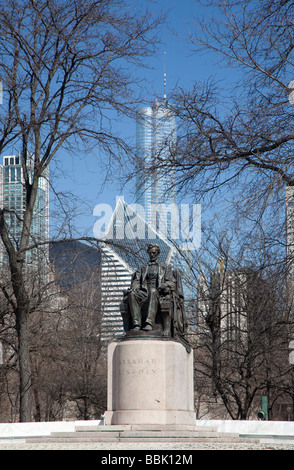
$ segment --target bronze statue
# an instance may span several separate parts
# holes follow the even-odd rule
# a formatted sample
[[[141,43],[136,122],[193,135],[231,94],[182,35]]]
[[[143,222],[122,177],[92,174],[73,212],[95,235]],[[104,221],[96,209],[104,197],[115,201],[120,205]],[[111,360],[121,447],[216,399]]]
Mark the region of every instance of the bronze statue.
[[[162,336],[178,339],[190,350],[189,344],[184,337],[187,332],[187,320],[185,315],[183,289],[180,275],[178,271],[173,269],[171,265],[164,264],[157,259],[160,252],[159,244],[149,244],[147,250],[150,259],[148,264],[139,267],[133,276],[130,289],[124,292],[124,300],[122,306],[122,313],[125,331],[130,331],[132,334],[137,332],[144,333],[157,333]]]

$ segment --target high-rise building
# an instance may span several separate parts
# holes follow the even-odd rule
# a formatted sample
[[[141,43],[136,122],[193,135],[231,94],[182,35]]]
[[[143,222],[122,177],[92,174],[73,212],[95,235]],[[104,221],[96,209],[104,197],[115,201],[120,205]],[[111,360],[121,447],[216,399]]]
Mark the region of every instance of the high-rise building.
[[[260,325],[265,325],[270,322],[272,317],[271,312],[275,311],[274,305],[275,299],[273,291],[270,282],[264,279],[258,271],[249,268],[245,268],[231,271],[225,270],[222,257],[218,263],[218,268],[217,272],[212,272],[209,281],[203,277],[199,279],[198,288],[196,320],[197,319],[196,329],[197,333],[203,333],[203,338],[206,338],[208,326],[211,331],[215,340],[224,345],[224,350],[229,354],[233,353],[240,347],[247,345],[248,338],[255,334],[260,334]]]
[[[22,222],[26,207],[26,192],[22,166],[22,152],[17,155],[9,155],[3,157],[3,165],[0,165],[0,208],[6,208],[5,219],[9,230],[10,238],[17,248],[20,242],[22,229]],[[30,245],[36,245],[48,241],[49,237],[49,173],[47,169],[40,178],[39,183],[37,197],[35,205],[31,228],[31,234]],[[42,247],[29,250],[26,254],[26,262],[27,266],[43,263],[45,258],[48,259],[48,247],[45,243]],[[34,161],[34,155],[28,153],[27,158],[27,167],[30,179],[32,178]],[[0,240],[0,263],[7,263],[7,257],[5,248]]]
[[[175,116],[169,107],[166,100],[160,102],[156,100],[153,106],[141,108],[137,112],[136,130],[137,168],[136,202],[144,207],[146,223],[151,224],[154,229],[157,229],[156,223],[155,212],[161,205],[169,205],[176,202],[176,170],[172,163],[172,157],[175,153],[176,143],[176,125]]]
[[[286,219],[286,271],[287,293],[287,298],[288,306],[293,313],[294,309],[293,295],[294,289],[294,186],[287,186],[285,192]]]
[[[176,240],[173,230],[178,224],[174,218],[178,210],[177,205],[176,170],[174,160],[176,153],[177,139],[176,118],[167,101],[164,87],[163,100],[156,100],[152,106],[140,108],[137,112],[136,127],[137,174],[136,189],[136,202],[145,210],[140,214],[155,231],[166,239]],[[184,275],[183,282],[185,297],[187,302],[187,311],[189,310],[188,305],[192,305],[195,290],[190,266],[187,260],[190,256],[187,252],[184,259],[174,250],[172,261]],[[181,241],[177,240],[180,248]]]
[[[288,265],[289,269],[288,273],[293,276],[294,268],[293,260],[294,250],[294,186],[287,186],[285,193],[286,199],[285,197],[286,209],[286,252]]]

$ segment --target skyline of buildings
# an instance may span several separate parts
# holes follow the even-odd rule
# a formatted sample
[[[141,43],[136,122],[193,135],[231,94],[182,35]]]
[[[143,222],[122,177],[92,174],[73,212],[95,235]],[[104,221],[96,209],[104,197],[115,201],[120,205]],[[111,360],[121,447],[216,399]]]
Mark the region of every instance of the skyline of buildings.
[[[108,322],[108,329],[113,332],[122,331],[122,324],[119,307],[121,302],[123,290],[129,287],[132,274],[140,261],[144,262],[146,244],[152,241],[158,243],[159,239],[163,246],[170,246],[154,228],[152,216],[141,221],[147,236],[139,241],[134,228],[134,236],[124,241],[125,250],[121,250],[108,244],[102,247],[101,287],[103,292],[102,299],[105,318],[104,324]],[[21,222],[25,209],[25,187],[22,172],[22,155],[20,151],[18,155],[7,155],[3,157],[3,163],[0,167],[0,208],[4,207],[9,211],[6,215],[6,220],[10,230],[11,238],[17,246],[21,235]],[[144,113],[152,119],[147,121],[147,127],[139,122],[141,141],[139,148],[145,148],[146,159],[155,157],[153,151],[155,143],[154,139],[150,137],[150,129],[154,129],[154,125],[158,125],[158,137],[156,141],[161,143],[162,156],[168,157],[167,151],[175,144],[176,133],[174,116],[169,115],[168,108],[163,107],[161,111],[162,117],[162,127],[161,132],[158,122],[158,109],[144,108]],[[49,172],[47,171],[40,179],[32,225],[31,238],[32,243],[49,241]],[[138,201],[143,205],[162,203],[167,205],[176,199],[175,184],[172,192],[168,197],[166,192],[167,186],[175,177],[175,173],[165,178],[158,173],[149,175],[146,179],[146,193],[140,192]],[[286,221],[287,281],[293,292],[294,272],[293,258],[294,250],[294,187],[286,187],[285,192]],[[237,282],[233,277],[230,281],[230,287],[226,287],[229,295],[235,299],[230,308],[228,301],[224,302],[227,318],[230,318],[229,307],[234,314],[235,321],[231,324],[238,324],[244,314],[239,308],[239,314],[236,309],[236,304],[241,305],[236,300],[240,288],[233,287]],[[117,218],[126,226],[131,227],[131,221],[140,216],[123,201],[119,201],[115,210]],[[27,253],[27,264],[33,264],[36,260],[40,261],[37,255],[37,249]],[[170,262],[177,263],[176,251],[171,249],[165,260]],[[190,302],[195,296],[196,287],[190,285],[187,298]],[[32,177],[34,159],[33,155],[28,155],[28,167]],[[5,250],[0,240],[0,264],[5,262]],[[42,257],[49,252],[46,243],[42,249]],[[149,238],[153,229],[154,239]],[[136,254],[131,256],[131,249]],[[148,190],[153,187],[153,191]]]

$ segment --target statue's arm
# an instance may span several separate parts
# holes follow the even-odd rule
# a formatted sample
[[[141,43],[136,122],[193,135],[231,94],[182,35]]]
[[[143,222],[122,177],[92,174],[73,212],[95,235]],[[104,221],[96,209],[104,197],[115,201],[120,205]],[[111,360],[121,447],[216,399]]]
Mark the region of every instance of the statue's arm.
[[[134,274],[132,280],[130,289],[133,291],[140,288],[141,284],[141,268],[139,268]]]
[[[175,279],[173,275],[172,267],[169,264],[168,266],[167,264],[163,282],[159,288],[159,289],[164,290],[165,293],[167,293],[176,289],[176,284]]]

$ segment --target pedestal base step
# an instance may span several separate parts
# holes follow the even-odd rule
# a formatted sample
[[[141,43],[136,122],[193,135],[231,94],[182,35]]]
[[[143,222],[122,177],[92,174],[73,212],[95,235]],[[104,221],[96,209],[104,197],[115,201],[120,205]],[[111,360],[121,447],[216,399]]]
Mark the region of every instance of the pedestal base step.
[[[46,442],[74,443],[97,442],[169,442],[173,441],[182,442],[209,442],[213,441],[220,442],[256,442],[256,439],[247,439],[240,437],[238,433],[217,432],[215,428],[194,426],[170,425],[172,426],[132,425],[112,425],[110,426],[77,426],[74,432],[55,432],[51,433],[50,437],[30,438],[25,439],[27,443]]]

